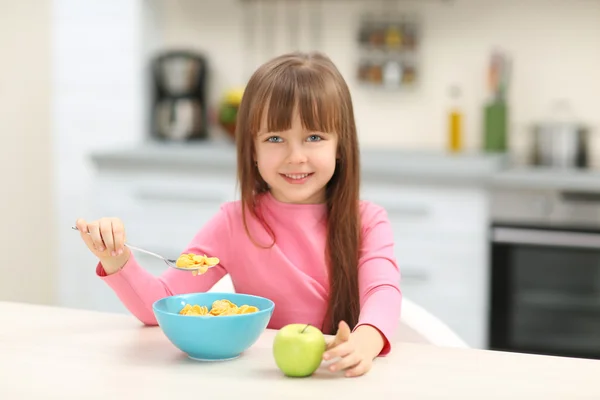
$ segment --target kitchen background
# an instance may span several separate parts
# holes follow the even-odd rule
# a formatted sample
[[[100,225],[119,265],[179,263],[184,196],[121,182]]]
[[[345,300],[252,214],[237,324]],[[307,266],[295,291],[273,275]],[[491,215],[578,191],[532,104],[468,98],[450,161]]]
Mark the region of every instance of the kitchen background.
[[[142,0],[30,1],[0,3],[0,95],[4,184],[2,244],[6,247],[0,282],[0,300],[28,301],[124,312],[112,294],[94,274],[95,262],[70,228],[77,217],[96,218],[110,214],[125,218],[131,242],[169,255],[183,247],[199,223],[234,192],[232,144],[227,132],[234,120],[236,98],[252,70],[266,59],[294,48],[323,51],[331,57],[349,83],[355,105],[365,170],[365,197],[383,203],[393,220],[406,293],[450,325],[472,346],[593,357],[600,357],[600,252],[599,233],[600,145],[595,137],[600,118],[597,111],[600,86],[600,0],[400,0],[396,1],[336,0]],[[182,75],[176,63],[167,75],[152,76],[157,55],[178,49],[201,55],[200,85],[193,102],[169,97]],[[217,191],[212,198],[172,197],[177,189],[211,184]],[[194,115],[199,117],[198,140],[186,141]],[[166,97],[156,97],[155,84],[171,79]],[[147,259],[149,268],[159,274],[161,265]]]

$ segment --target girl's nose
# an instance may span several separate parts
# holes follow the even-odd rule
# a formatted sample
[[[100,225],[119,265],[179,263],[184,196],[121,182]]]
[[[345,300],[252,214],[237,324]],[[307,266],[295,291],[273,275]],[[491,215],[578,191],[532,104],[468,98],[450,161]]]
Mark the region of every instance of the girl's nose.
[[[301,146],[296,145],[290,148],[290,152],[288,156],[288,162],[293,164],[297,164],[306,162],[308,160],[307,159],[306,155]]]

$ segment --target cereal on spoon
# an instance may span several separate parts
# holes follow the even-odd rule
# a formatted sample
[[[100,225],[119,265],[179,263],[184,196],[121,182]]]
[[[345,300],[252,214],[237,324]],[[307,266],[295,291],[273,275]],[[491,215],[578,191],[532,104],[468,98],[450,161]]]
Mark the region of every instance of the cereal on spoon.
[[[204,274],[209,268],[215,266],[220,262],[219,258],[215,257],[209,257],[205,255],[198,255],[192,253],[188,254],[184,254],[180,255],[176,262],[176,265],[181,268],[188,268],[192,270],[192,275]]]

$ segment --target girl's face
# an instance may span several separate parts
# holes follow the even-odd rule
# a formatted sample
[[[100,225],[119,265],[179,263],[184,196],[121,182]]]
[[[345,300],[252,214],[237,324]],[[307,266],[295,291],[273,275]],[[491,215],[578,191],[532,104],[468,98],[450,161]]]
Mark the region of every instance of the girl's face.
[[[321,203],[325,201],[325,187],[335,172],[338,139],[336,134],[306,131],[302,126],[298,112],[294,111],[291,128],[282,132],[267,132],[267,124],[266,113],[264,113],[260,129],[255,139],[256,159],[258,169],[261,176],[268,185],[273,196],[279,201],[289,203]]]

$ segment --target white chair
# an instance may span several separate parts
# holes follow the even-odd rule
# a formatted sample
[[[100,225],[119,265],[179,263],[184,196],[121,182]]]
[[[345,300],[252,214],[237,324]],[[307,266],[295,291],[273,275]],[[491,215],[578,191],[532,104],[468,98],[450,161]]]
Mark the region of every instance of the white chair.
[[[234,293],[235,291],[234,286],[231,279],[229,274],[227,274],[217,282],[208,292],[217,292]]]
[[[469,346],[451,329],[441,320],[422,307],[403,296],[401,316],[396,337],[396,341],[418,343],[425,343],[443,347],[447,347],[468,348]]]
[[[398,329],[396,336],[396,341],[418,343],[425,343],[438,346],[468,348],[467,344],[443,322],[425,309],[403,296],[401,316]],[[229,274],[227,274],[216,283],[208,292],[236,292]]]

